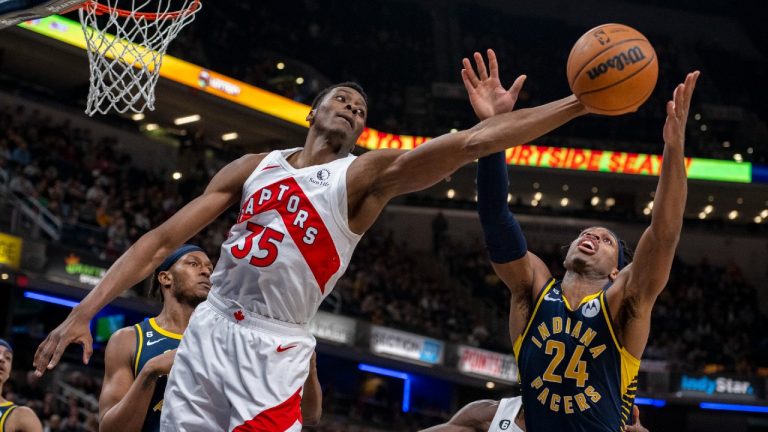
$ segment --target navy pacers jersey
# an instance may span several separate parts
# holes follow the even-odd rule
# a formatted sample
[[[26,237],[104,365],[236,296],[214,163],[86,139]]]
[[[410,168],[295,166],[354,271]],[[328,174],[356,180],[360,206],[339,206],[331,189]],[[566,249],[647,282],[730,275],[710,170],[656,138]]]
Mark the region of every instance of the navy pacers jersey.
[[[563,295],[559,280],[551,279],[539,295],[526,328],[514,343],[514,351],[519,367],[527,430],[531,432],[567,431],[576,432],[619,432],[629,420],[637,386],[637,378],[640,362],[619,345],[612,328],[604,290],[584,298],[574,310]]]
[[[170,350],[178,348],[181,338],[180,334],[173,333],[161,328],[156,322],[155,318],[151,318],[135,325],[136,341],[137,351],[134,356],[134,377],[138,376],[139,372],[149,360]],[[143,432],[155,432],[160,430],[160,417],[163,404],[163,397],[167,382],[167,377],[161,377],[156,383],[155,389],[142,429]]]
[[[5,426],[7,419],[11,413],[17,406],[11,402],[7,401],[8,402],[0,403],[0,432],[5,432]]]

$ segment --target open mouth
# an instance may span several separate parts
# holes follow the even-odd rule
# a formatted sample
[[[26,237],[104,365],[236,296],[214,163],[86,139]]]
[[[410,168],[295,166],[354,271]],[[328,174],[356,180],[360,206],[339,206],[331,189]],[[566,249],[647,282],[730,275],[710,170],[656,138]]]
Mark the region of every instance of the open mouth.
[[[597,252],[598,246],[597,242],[588,238],[584,238],[578,245],[579,250],[586,254],[591,255],[595,254]]]

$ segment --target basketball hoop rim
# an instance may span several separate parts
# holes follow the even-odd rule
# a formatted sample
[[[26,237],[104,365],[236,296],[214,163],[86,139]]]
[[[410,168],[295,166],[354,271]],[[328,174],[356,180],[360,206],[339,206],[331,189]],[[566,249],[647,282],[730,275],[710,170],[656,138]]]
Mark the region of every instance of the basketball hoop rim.
[[[175,19],[181,16],[189,14],[193,14],[200,8],[201,0],[193,0],[189,7],[183,10],[163,13],[157,13],[139,12],[111,7],[100,3],[96,0],[91,0],[83,4],[80,8],[87,9],[91,9],[98,15],[108,14],[112,15],[115,14],[121,17],[128,17],[143,18],[149,21]]]

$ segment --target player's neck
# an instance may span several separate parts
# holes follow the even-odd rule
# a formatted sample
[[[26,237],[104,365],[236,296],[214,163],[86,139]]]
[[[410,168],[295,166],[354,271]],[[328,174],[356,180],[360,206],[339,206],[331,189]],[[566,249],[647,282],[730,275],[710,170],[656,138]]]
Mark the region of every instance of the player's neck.
[[[289,156],[289,163],[295,168],[299,169],[310,166],[328,163],[348,155],[348,151],[345,144],[340,142],[340,138],[331,136],[314,130],[310,130],[304,148],[300,151]]]
[[[180,303],[176,303],[172,305],[165,304],[160,314],[155,319],[156,323],[165,330],[173,333],[182,334],[187,327],[194,308],[188,305],[184,305]]]
[[[601,290],[609,280],[609,279],[602,275],[594,274],[590,272],[577,272],[573,270],[567,270],[561,283],[562,291],[568,291],[569,294],[580,295],[587,295],[592,294]]]

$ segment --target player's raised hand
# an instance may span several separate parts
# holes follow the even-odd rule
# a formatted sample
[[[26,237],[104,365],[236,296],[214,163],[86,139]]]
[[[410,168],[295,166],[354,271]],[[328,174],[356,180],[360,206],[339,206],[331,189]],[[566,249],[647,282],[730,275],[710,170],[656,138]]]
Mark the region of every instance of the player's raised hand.
[[[90,319],[78,312],[77,308],[73,310],[64,322],[51,332],[39,346],[34,357],[33,364],[37,377],[42,376],[46,369],[53,369],[58,363],[68,345],[72,343],[79,343],[83,348],[83,363],[87,364],[92,354],[92,337],[90,331]]]
[[[477,68],[476,72],[468,58],[463,59],[462,79],[468,93],[470,101],[475,113],[480,120],[484,120],[498,114],[509,112],[513,109],[526,78],[524,74],[517,78],[509,89],[505,89],[500,82],[496,55],[492,49],[487,49],[488,69],[481,54],[477,52],[474,53],[474,58]]]
[[[685,81],[677,86],[674,91],[672,100],[667,102],[666,110],[667,114],[666,120],[663,131],[663,137],[666,145],[681,146],[684,144],[685,132],[689,111],[691,99],[695,88],[696,82],[700,74],[699,70],[687,74]]]

